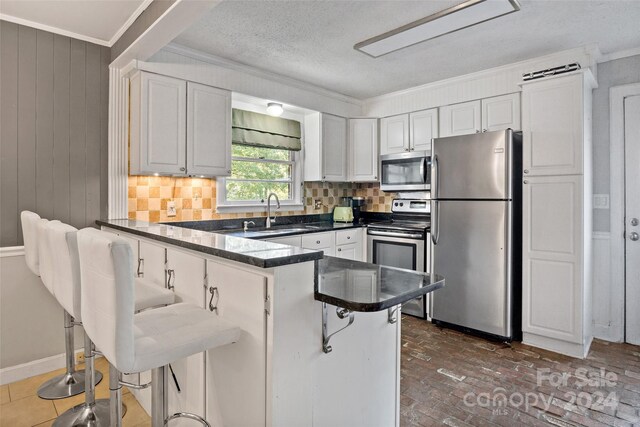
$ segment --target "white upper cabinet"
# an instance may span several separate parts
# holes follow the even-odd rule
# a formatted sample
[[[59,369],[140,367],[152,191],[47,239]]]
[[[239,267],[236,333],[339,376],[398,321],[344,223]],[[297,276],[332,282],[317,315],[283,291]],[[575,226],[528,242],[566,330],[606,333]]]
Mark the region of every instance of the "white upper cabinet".
[[[473,101],[445,106],[440,108],[440,137],[444,137],[477,133],[481,132],[481,100]]]
[[[185,81],[180,79],[139,71],[130,80],[130,174],[135,175],[159,174],[164,175],[180,175],[225,176],[230,175],[231,155],[231,92]]]
[[[398,153],[409,151],[409,114],[396,115],[398,116],[387,117],[380,119],[380,130],[381,134],[380,139],[380,155]]]
[[[347,159],[347,119],[345,118],[323,113],[313,113],[305,116],[304,124],[305,128],[304,137],[304,181],[329,181],[344,182],[348,180]]]
[[[231,174],[231,92],[195,83],[188,82],[187,87],[187,172],[192,175],[219,176],[227,176]]]
[[[186,173],[185,155],[186,151],[186,81],[154,74],[139,72],[131,78],[130,130],[131,146],[131,174],[135,175],[156,173],[177,175]]]
[[[410,151],[418,151],[431,150],[432,139],[438,137],[438,112],[437,108],[416,112],[409,114],[410,134]]]
[[[520,93],[516,93],[484,99],[481,100],[482,110],[482,132],[491,131],[504,130],[510,128],[514,130],[521,130],[520,119]]]
[[[579,174],[583,173],[583,158],[584,144],[589,142],[584,137],[585,120],[588,120],[589,115],[585,115],[583,93],[583,74],[577,74],[523,84],[523,168],[526,176]]]
[[[378,181],[378,120],[374,118],[367,118],[365,119],[349,119],[349,181],[354,182]]]

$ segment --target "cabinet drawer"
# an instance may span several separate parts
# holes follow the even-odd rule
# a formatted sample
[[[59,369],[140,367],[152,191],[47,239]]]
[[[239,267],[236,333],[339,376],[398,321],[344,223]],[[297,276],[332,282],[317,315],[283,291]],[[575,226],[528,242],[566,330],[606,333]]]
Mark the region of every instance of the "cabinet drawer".
[[[306,234],[302,236],[302,247],[305,248],[311,249],[330,248],[334,247],[334,232],[328,232],[326,233],[318,233]]]
[[[336,231],[336,245],[341,245],[345,244],[356,243],[360,241],[360,235],[361,229],[350,229],[348,230]]]

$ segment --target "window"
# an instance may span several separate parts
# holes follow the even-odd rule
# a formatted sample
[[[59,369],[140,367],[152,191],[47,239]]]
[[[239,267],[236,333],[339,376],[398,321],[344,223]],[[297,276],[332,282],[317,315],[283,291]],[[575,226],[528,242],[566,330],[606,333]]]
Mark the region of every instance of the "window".
[[[299,162],[301,158],[300,152],[274,148],[246,146],[247,145],[232,144],[232,173],[230,177],[218,179],[218,210],[222,212],[240,211],[260,211],[264,209],[268,195],[272,192],[277,195],[282,205],[287,205],[288,210],[302,209],[300,192],[301,174]]]

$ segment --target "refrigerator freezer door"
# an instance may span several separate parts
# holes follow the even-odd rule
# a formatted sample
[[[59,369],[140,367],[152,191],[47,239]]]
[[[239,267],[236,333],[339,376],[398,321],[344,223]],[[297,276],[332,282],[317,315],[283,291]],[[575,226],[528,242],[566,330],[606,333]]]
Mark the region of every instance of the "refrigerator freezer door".
[[[432,294],[433,306],[432,318],[438,320],[507,338],[511,337],[510,270],[510,237],[507,232],[511,216],[511,202],[499,201],[437,201],[439,236],[437,243],[432,246],[432,264],[434,272],[445,277],[445,287]]]
[[[434,139],[432,154],[432,180],[431,197],[435,199],[511,199],[511,191],[509,183],[510,172],[508,168],[511,152],[512,130],[507,130],[459,136]]]

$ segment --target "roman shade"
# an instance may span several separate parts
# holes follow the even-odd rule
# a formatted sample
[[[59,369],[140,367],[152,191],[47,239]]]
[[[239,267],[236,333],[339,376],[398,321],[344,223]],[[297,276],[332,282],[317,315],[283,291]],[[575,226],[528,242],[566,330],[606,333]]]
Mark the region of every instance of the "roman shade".
[[[298,121],[280,118],[244,110],[236,109],[232,109],[232,143],[240,145],[281,149],[296,151],[301,151],[301,127]]]

